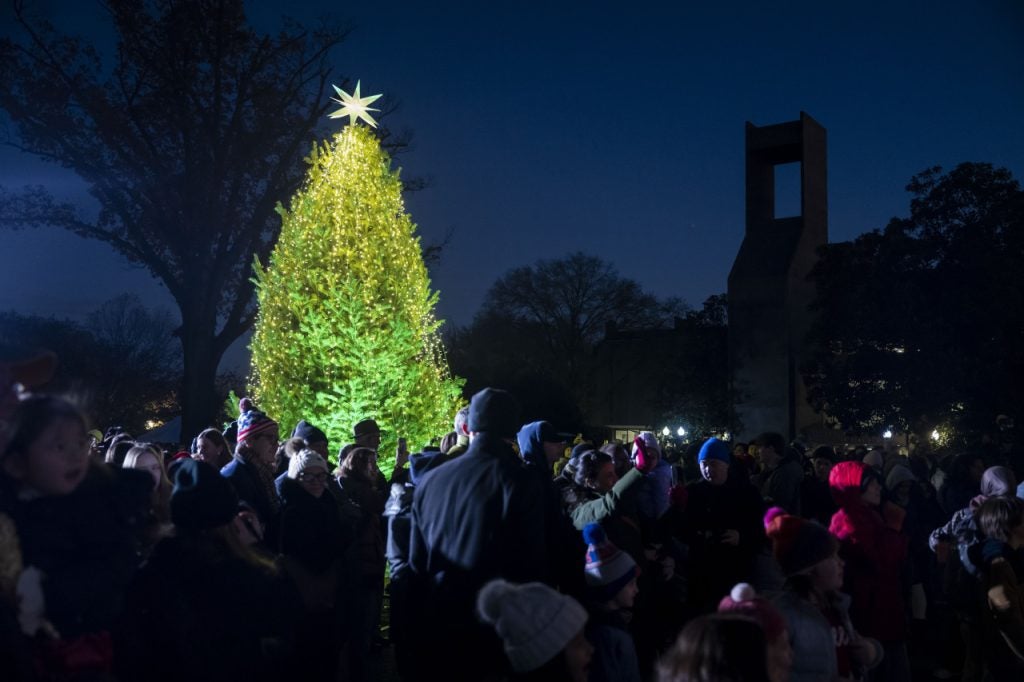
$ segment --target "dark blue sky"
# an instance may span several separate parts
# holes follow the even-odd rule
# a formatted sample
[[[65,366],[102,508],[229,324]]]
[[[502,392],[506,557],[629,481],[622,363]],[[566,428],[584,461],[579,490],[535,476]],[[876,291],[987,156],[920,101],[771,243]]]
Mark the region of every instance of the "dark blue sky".
[[[350,22],[355,31],[335,55],[338,73],[362,81],[364,95],[383,91],[403,103],[390,125],[415,129],[415,149],[398,160],[405,173],[432,178],[431,188],[408,199],[407,206],[427,243],[455,230],[433,282],[441,293],[439,316],[461,324],[470,321],[492,280],[510,268],[581,249],[614,261],[622,272],[657,294],[680,296],[692,305],[726,289],[726,277],[743,235],[744,121],[762,125],[795,119],[803,109],[828,129],[830,240],[847,240],[907,212],[906,183],[913,174],[935,164],[949,168],[962,161],[990,161],[1024,177],[1024,5],[1015,0],[825,3],[584,2],[404,2],[349,4],[334,2],[250,2],[250,18],[269,31],[283,12],[307,21],[327,10]],[[75,316],[126,290],[138,291],[149,303],[174,308],[171,298],[143,271],[132,269],[104,246],[52,231],[3,233],[0,254],[0,309]],[[81,195],[81,185],[59,170],[6,150],[0,152],[0,185],[43,183],[59,194]],[[58,22],[103,37],[92,3],[50,2]]]

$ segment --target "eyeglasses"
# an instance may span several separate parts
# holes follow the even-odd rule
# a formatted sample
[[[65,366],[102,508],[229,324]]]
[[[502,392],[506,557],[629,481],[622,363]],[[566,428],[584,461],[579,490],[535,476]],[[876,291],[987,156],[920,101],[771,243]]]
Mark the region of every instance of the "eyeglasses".
[[[298,474],[297,480],[305,482],[314,482],[325,483],[328,478],[328,474],[324,472],[314,473],[303,472]]]

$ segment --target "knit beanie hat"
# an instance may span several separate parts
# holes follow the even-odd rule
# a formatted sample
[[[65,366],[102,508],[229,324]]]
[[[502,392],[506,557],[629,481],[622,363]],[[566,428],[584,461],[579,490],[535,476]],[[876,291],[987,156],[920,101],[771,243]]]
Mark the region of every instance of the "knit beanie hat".
[[[601,603],[611,599],[637,575],[637,565],[630,555],[622,551],[607,539],[603,528],[597,523],[591,523],[584,528],[583,535],[588,547],[586,555],[585,574],[588,596],[595,601]]]
[[[641,431],[635,439],[631,451],[631,456],[635,461],[638,450],[641,446],[637,442],[638,440],[642,442],[642,446],[647,450],[655,450],[659,457],[661,456],[661,449],[654,434],[648,431]]]
[[[187,458],[178,461],[174,468],[174,482],[170,502],[171,521],[179,528],[194,530],[210,529],[225,525],[234,519],[238,503],[238,498],[230,482],[207,463]]]
[[[818,523],[785,513],[782,508],[772,507],[765,515],[766,532],[772,543],[773,554],[787,577],[803,572],[830,557],[838,547],[838,541],[826,528]]]
[[[270,418],[264,413],[254,407],[248,398],[242,398],[240,401],[240,415],[237,422],[237,433],[236,440],[240,442],[261,432],[269,430],[278,426],[276,422]]]
[[[718,612],[726,612],[739,613],[750,617],[761,625],[769,642],[775,641],[786,632],[787,628],[785,620],[780,612],[771,602],[757,595],[753,587],[747,583],[740,583],[735,585],[729,594],[721,600],[718,606]]]
[[[881,470],[884,465],[884,459],[882,453],[877,450],[873,450],[868,453],[862,458],[862,462],[876,469]]]
[[[888,490],[892,491],[899,485],[904,482],[917,480],[912,471],[905,465],[900,463],[894,465],[886,477],[885,482],[885,486]]]
[[[302,438],[308,444],[320,442],[328,442],[326,435],[322,430],[304,420],[300,420],[293,431],[292,437]]]
[[[726,442],[717,438],[709,438],[701,447],[698,456],[698,461],[702,462],[706,460],[719,460],[729,464],[731,460],[730,448]]]
[[[1012,495],[1016,489],[1017,485],[1013,471],[1003,466],[993,466],[985,470],[981,478],[980,489],[981,494],[987,497]]]
[[[485,388],[471,398],[468,422],[470,432],[491,432],[501,437],[514,437],[518,431],[521,424],[519,420],[520,406],[518,402],[512,394],[501,389]]]
[[[583,628],[587,619],[587,611],[575,600],[541,583],[514,584],[498,578],[485,585],[477,597],[477,610],[481,619],[493,627],[504,644],[504,649],[514,671],[524,673],[540,668],[554,658]]]
[[[295,479],[304,471],[312,468],[319,467],[326,472],[328,468],[327,464],[321,455],[314,451],[307,448],[300,451],[290,458],[289,461],[287,474],[288,478]]]

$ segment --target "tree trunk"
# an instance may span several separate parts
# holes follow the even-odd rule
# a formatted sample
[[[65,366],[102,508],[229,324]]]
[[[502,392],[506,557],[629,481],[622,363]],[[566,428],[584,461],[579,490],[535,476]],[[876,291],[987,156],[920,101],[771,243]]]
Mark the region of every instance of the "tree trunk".
[[[216,391],[216,374],[223,351],[218,349],[215,338],[215,321],[208,323],[184,322],[182,326],[181,339],[183,354],[183,373],[181,397],[182,425],[179,438],[182,444],[187,444],[204,429],[211,426],[219,428],[223,425],[215,423],[220,406],[220,401]]]

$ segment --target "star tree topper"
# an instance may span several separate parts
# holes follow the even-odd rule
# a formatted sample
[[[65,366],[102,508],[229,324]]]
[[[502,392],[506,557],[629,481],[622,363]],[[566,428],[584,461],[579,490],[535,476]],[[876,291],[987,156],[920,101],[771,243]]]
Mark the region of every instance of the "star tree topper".
[[[357,81],[354,93],[350,95],[336,86],[332,86],[340,98],[330,98],[334,101],[342,105],[342,108],[329,114],[329,118],[335,119],[349,116],[351,125],[361,118],[372,127],[377,127],[377,123],[368,112],[381,110],[369,106],[383,95],[379,94],[363,98],[360,94],[360,81]]]

